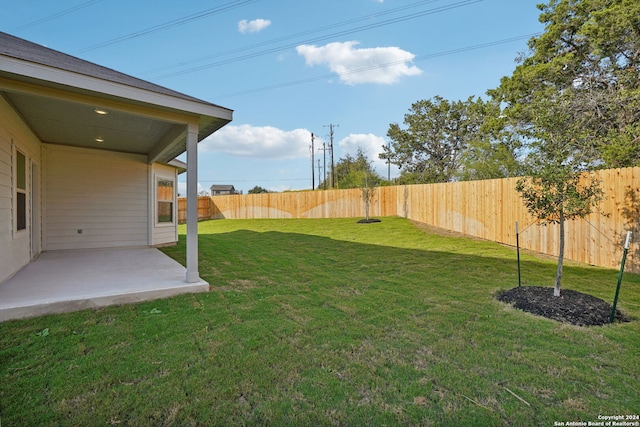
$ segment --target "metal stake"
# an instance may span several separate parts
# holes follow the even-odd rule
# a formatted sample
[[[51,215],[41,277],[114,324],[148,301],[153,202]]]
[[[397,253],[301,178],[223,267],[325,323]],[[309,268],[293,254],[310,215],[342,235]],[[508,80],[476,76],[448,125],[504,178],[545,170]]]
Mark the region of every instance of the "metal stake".
[[[617,302],[621,285],[622,278],[627,255],[630,243],[632,232],[628,231],[624,247],[622,261],[617,283],[617,286],[614,298],[612,309],[610,316],[610,323],[613,323],[614,321],[615,314]]]
[[[519,238],[519,232],[518,223],[516,220],[516,237],[517,257],[518,277],[518,287],[522,286],[521,285],[521,270],[520,259]]]

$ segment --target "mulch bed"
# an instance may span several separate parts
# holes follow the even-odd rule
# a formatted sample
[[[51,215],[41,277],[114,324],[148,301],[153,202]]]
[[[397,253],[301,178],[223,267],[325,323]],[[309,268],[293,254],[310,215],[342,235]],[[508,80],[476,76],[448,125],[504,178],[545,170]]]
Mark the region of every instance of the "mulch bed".
[[[554,320],[579,326],[599,326],[609,323],[612,306],[603,300],[590,295],[571,290],[561,290],[559,297],[553,297],[553,287],[522,286],[501,292],[495,297],[500,301],[511,304],[518,309]],[[627,322],[631,320],[616,309],[615,320],[621,322]]]
[[[378,223],[382,221],[379,219],[373,218],[369,218],[371,219],[362,219],[357,221],[357,223]]]

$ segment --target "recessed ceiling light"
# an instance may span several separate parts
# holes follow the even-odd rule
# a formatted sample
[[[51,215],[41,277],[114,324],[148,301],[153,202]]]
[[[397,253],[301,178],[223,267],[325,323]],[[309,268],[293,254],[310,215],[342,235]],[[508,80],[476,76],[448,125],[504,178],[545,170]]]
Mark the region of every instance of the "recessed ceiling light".
[[[96,108],[94,109],[95,113],[96,113],[100,115],[106,115],[109,113],[105,110],[103,110],[99,108]]]
[[[98,137],[96,138],[95,139],[96,143],[100,144],[104,142],[104,139],[99,137]]]

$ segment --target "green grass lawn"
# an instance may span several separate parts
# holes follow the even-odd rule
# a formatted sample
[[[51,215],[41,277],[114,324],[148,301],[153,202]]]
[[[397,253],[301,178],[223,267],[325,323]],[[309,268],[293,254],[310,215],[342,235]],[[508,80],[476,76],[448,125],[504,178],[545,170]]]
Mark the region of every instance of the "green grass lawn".
[[[399,218],[384,218],[380,224],[356,224],[355,219],[307,220],[219,220],[200,223],[200,275],[212,285],[211,292],[139,304],[0,323],[0,422],[1,426],[174,425],[318,425],[553,426],[555,422],[598,421],[598,415],[634,415],[640,413],[640,275],[625,274],[618,307],[635,321],[591,328],[574,327],[524,313],[495,300],[494,294],[518,285],[514,249],[489,242],[436,233]],[[618,271],[570,263],[565,268],[563,287],[587,293],[612,302]],[[552,286],[555,275],[555,260],[526,254],[522,256],[523,284]],[[179,245],[163,250],[182,263],[185,258],[184,234]]]

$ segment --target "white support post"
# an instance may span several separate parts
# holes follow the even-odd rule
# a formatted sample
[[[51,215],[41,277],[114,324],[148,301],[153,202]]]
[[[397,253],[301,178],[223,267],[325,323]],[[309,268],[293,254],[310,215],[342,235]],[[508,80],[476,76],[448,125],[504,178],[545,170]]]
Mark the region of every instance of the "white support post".
[[[186,282],[192,283],[200,281],[198,269],[198,191],[197,186],[198,156],[197,152],[198,132],[198,124],[189,124],[187,128],[186,144],[187,158],[187,234],[186,247],[187,251],[186,256]]]

